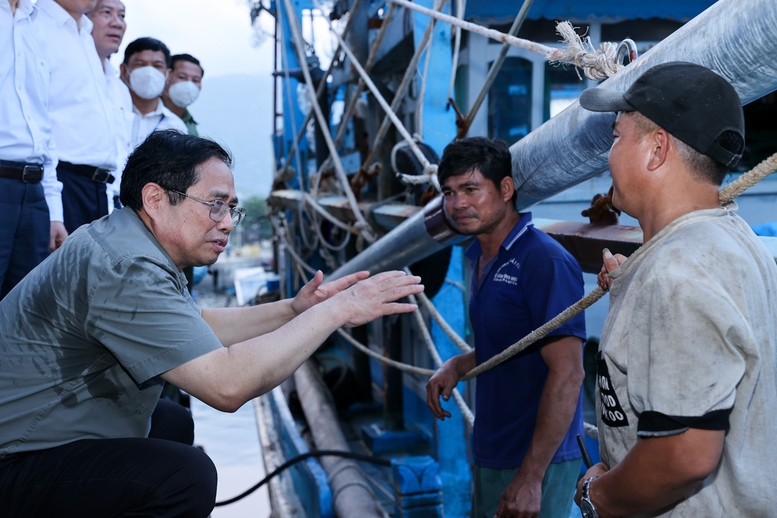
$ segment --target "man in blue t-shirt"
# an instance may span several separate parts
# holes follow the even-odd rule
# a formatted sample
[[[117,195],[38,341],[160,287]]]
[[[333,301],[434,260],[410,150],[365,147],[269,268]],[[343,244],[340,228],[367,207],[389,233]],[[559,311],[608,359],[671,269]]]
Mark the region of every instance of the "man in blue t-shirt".
[[[475,341],[474,351],[449,358],[427,384],[427,404],[437,418],[451,417],[440,405],[440,395],[446,400],[463,375],[541,326],[583,296],[582,271],[574,258],[554,240],[533,226],[530,213],[519,213],[515,207],[515,193],[509,149],[505,142],[478,137],[453,142],[445,148],[438,172],[446,213],[459,232],[477,237],[466,253],[472,264],[469,310]],[[574,435],[582,432],[581,386],[583,380],[582,343],[586,335],[582,313],[518,355],[477,377],[476,417],[473,434],[474,474],[473,517],[515,516],[568,517],[580,465],[580,455]]]

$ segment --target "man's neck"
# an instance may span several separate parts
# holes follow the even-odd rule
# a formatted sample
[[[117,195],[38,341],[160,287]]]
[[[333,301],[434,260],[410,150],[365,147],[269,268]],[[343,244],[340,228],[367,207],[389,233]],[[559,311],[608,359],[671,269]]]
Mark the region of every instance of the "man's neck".
[[[80,12],[81,11],[70,10],[61,3],[61,0],[55,0],[55,2],[71,16],[75,21],[78,28],[79,32],[81,31],[81,23],[84,13]]]
[[[671,178],[671,184],[667,181],[659,182],[655,185],[644,186],[641,193],[639,213],[634,215],[643,231],[643,243],[648,241],[676,219],[695,211],[720,208],[719,197],[719,186],[695,178],[692,173],[677,166],[673,166],[675,173]]]
[[[506,216],[492,232],[479,234],[476,237],[480,245],[482,253],[481,262],[485,264],[496,256],[502,244],[509,234],[515,225],[520,219],[520,215],[517,210],[509,210]]]
[[[131,91],[132,98],[134,106],[141,114],[145,115],[154,111],[158,109],[160,100],[159,98],[149,99],[145,99],[138,96],[133,92]]]
[[[15,13],[19,6],[20,2],[20,0],[8,0],[11,10],[12,15],[15,15]]]
[[[162,95],[162,100],[166,108],[179,117],[183,119],[183,116],[186,111],[186,107],[180,107],[173,103],[171,99],[165,94]]]

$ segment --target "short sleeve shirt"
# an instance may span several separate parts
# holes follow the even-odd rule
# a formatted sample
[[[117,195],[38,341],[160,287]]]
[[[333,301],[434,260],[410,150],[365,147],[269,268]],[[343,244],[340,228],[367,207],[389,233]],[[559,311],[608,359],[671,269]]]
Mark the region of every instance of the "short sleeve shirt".
[[[495,258],[484,269],[481,281],[477,281],[477,265],[482,252],[477,240],[465,251],[473,267],[469,306],[470,318],[475,338],[476,363],[480,364],[507,348],[556,316],[583,296],[582,272],[578,263],[558,242],[533,226],[530,213],[525,213],[508,235]],[[473,452],[476,463],[483,468],[508,469],[520,466],[533,437],[540,397],[549,371],[540,354],[541,340],[498,366],[478,376],[476,388],[476,417],[473,436]],[[580,458],[575,435],[582,432],[582,408],[580,398],[572,426],[552,461],[559,462]],[[577,336],[583,341],[586,337],[584,316],[581,312],[548,336]]]
[[[729,418],[721,463],[700,490],[660,516],[771,516],[774,512],[773,488],[777,486],[777,451],[773,435],[777,425],[777,268],[772,257],[741,218],[723,208],[693,212],[673,221],[610,275],[614,280],[610,293],[611,307],[603,331],[597,380],[600,446],[602,459],[612,467],[622,461],[640,437],[647,438],[678,434],[688,429],[678,424],[721,414]]]
[[[81,439],[144,437],[154,408],[161,392],[162,380],[158,375],[223,346],[201,316],[186,287],[186,279],[132,209],[124,208],[77,230],[65,242],[63,246],[32,271],[0,304],[0,454],[49,448]]]

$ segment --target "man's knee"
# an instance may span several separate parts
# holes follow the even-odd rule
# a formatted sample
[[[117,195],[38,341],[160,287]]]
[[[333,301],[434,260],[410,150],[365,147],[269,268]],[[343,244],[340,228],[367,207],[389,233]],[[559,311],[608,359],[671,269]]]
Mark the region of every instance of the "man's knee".
[[[178,442],[183,444],[192,445],[194,441],[194,422],[190,411],[178,403],[164,399],[160,399],[152,415],[151,424],[151,428],[149,432],[149,438],[162,439]]]
[[[216,468],[211,459],[200,449],[192,447],[175,446],[182,449],[176,454],[176,462],[168,465],[169,472],[162,482],[155,488],[155,498],[150,502],[147,510],[152,511],[154,516],[170,516],[207,517],[213,509],[215,503],[217,483],[217,473]]]

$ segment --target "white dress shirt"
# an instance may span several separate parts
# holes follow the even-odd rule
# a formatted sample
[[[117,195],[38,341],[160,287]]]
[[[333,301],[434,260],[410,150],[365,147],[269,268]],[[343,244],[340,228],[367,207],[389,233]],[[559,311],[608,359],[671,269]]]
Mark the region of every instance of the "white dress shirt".
[[[115,131],[112,124],[113,120],[111,102],[108,97],[105,74],[91,34],[93,23],[84,15],[77,24],[72,16],[53,0],[38,0],[37,4],[40,14],[38,21],[44,34],[51,68],[49,114],[51,119],[53,138],[61,161],[115,170],[118,166]]]
[[[56,157],[47,105],[49,100],[49,64],[42,49],[42,35],[39,31],[40,14],[29,0],[21,0],[14,16],[7,1],[0,1],[0,81],[0,159],[5,160],[41,164],[44,169],[42,183],[50,215],[50,221],[63,221],[61,194],[62,185],[56,178]]]
[[[117,71],[107,58],[103,62],[108,94],[112,104],[114,119],[112,124],[116,133],[117,141],[117,168],[113,173],[115,180],[112,184],[107,184],[108,209],[110,214],[114,207],[113,197],[119,195],[121,178],[126,161],[131,150],[131,132],[134,116],[131,94],[127,86],[120,78]]]
[[[146,114],[142,114],[133,106],[134,117],[131,140],[133,149],[142,142],[153,132],[158,130],[173,129],[180,131],[181,133],[188,134],[188,129],[185,124],[180,118],[167,108],[164,105],[160,98],[156,109]]]

